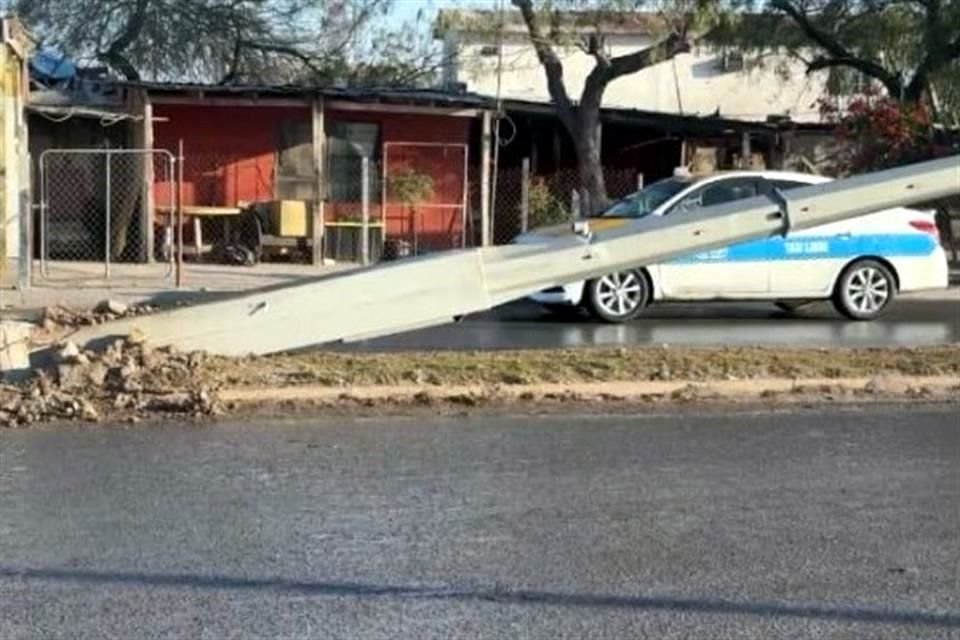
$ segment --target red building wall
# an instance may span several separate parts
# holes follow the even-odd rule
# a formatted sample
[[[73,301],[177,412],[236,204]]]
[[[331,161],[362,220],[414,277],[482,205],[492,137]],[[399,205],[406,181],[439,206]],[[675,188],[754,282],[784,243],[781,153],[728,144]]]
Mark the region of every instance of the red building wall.
[[[275,198],[275,168],[281,122],[292,120],[309,122],[312,114],[307,107],[182,105],[155,104],[154,115],[159,119],[154,125],[155,147],[176,153],[179,141],[184,143],[184,205],[234,206],[241,201],[261,201]],[[443,248],[457,247],[463,231],[466,149],[397,144],[402,143],[468,144],[470,132],[470,118],[425,114],[404,114],[329,110],[326,115],[327,122],[342,121],[377,123],[380,129],[379,158],[382,164],[384,146],[389,143],[386,166],[386,175],[409,168],[430,175],[433,181],[433,198],[415,211],[405,206],[388,202],[385,208],[386,235],[412,240],[415,232],[421,246]],[[345,211],[359,211],[359,203],[329,202],[326,219],[334,220]],[[157,184],[157,202],[167,202],[172,185]],[[380,207],[374,207],[371,216],[380,218]]]
[[[428,175],[433,179],[433,194],[431,199],[415,209],[399,204],[387,202],[384,216],[386,235],[412,241],[415,236],[421,248],[445,249],[458,246],[463,232],[464,211],[462,205],[466,187],[464,150],[453,147],[424,146],[424,143],[454,145],[466,145],[469,141],[470,119],[442,115],[344,112],[332,111],[327,114],[328,121],[372,122],[380,125],[381,163],[386,149],[386,177],[409,168]],[[340,211],[348,210],[355,211],[358,203],[330,203],[331,217],[335,219]],[[372,215],[381,215],[378,209]]]
[[[234,206],[240,201],[260,201],[274,199],[275,162],[280,124],[286,120],[301,120],[309,122],[311,115],[310,109],[305,107],[173,105],[155,105],[154,114],[160,120],[154,124],[155,147],[167,149],[176,154],[179,140],[184,142],[184,205]]]

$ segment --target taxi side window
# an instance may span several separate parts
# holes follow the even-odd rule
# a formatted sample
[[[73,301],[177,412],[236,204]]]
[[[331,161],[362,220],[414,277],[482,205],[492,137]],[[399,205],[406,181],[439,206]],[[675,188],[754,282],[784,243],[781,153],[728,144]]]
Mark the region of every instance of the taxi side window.
[[[674,206],[671,212],[688,211],[700,207],[708,207],[757,196],[759,192],[757,181],[752,178],[736,178],[714,182],[695,191]]]
[[[807,186],[811,186],[809,184],[802,182],[787,180],[768,180],[768,183],[774,188],[780,191],[787,191],[791,189]]]

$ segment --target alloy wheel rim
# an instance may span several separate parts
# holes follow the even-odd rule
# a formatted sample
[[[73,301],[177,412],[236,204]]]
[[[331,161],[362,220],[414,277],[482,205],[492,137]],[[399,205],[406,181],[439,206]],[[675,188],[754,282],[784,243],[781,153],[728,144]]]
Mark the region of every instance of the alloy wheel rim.
[[[632,272],[623,272],[606,275],[598,281],[597,297],[599,306],[607,313],[617,316],[624,316],[634,311],[642,303],[642,286],[636,273]]]
[[[877,269],[873,267],[864,267],[855,271],[849,279],[846,289],[846,297],[852,308],[860,313],[872,313],[881,309],[886,303],[890,295],[888,279]]]

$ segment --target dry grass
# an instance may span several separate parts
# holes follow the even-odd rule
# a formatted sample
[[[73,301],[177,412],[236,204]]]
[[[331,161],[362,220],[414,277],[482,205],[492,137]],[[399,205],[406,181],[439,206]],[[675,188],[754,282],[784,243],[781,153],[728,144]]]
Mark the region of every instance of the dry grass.
[[[591,349],[511,352],[432,352],[381,354],[347,354],[318,352],[237,359],[207,358],[196,373],[206,381],[222,388],[272,388],[304,385],[340,387],[345,386],[418,384],[439,386],[488,384],[507,385],[617,381],[669,380],[705,381],[765,378],[847,378],[886,375],[928,376],[960,376],[960,346],[890,349],[670,348]]]

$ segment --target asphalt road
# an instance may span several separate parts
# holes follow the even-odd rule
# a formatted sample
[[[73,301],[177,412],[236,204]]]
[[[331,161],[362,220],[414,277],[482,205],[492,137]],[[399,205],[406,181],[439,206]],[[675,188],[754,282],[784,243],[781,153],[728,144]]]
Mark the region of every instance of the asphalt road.
[[[956,569],[960,545],[960,433],[954,408],[883,408],[774,414],[660,415],[629,417],[479,417],[455,421],[421,419],[227,425],[217,427],[13,432],[0,433],[0,635],[4,640],[70,638],[405,638],[711,638],[956,638],[960,633],[960,593]]]
[[[658,305],[650,308],[641,318],[623,325],[610,325],[582,316],[571,319],[551,315],[533,303],[515,303],[488,313],[469,318],[460,323],[340,346],[339,350],[364,351],[518,349],[659,344],[706,346],[728,345],[799,346],[925,346],[960,342],[960,290],[953,289],[948,299],[900,299],[878,320],[866,323],[849,321],[837,315],[829,304],[817,303],[790,315],[767,303],[718,303]]]

